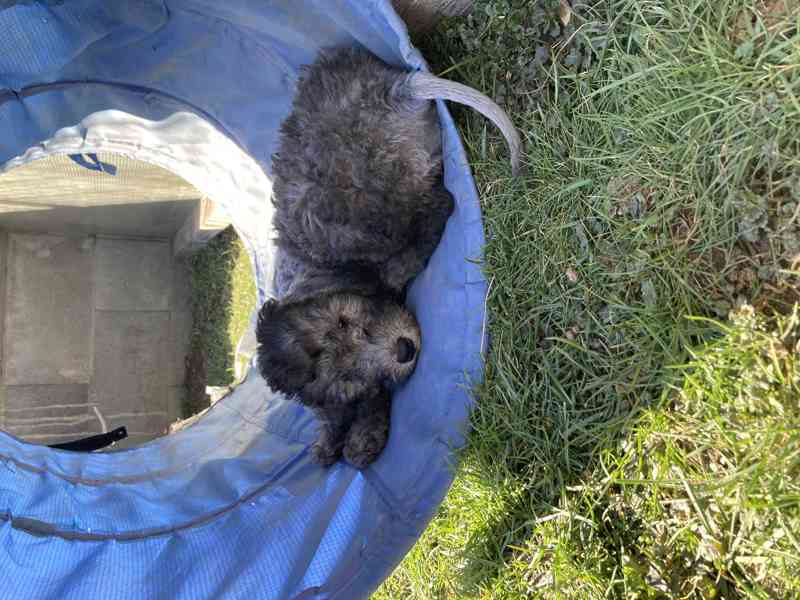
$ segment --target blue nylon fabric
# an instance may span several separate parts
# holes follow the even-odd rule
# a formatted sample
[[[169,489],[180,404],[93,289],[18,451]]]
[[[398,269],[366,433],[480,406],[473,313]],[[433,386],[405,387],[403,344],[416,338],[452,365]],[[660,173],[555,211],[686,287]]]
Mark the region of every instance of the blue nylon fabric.
[[[83,455],[52,450],[0,434],[0,600],[49,600],[106,598],[351,600],[368,597],[411,547],[433,515],[452,481],[452,448],[462,445],[472,401],[465,388],[480,380],[486,284],[479,267],[484,239],[478,198],[460,140],[447,110],[439,103],[445,150],[445,183],[456,199],[457,208],[429,265],[412,286],[408,301],[423,327],[423,351],[413,378],[395,394],[390,441],[378,461],[361,473],[342,462],[326,470],[311,463],[308,447],[316,435],[316,422],[306,409],[269,392],[255,370],[195,426],[138,448],[121,452]],[[312,60],[320,47],[359,43],[390,63],[411,69],[426,68],[387,0],[192,0],[120,2],[68,0],[16,3],[0,11],[0,166],[95,112],[113,109],[156,122],[187,111],[202,117],[239,146],[268,174],[278,126],[289,111],[297,67]],[[272,291],[266,266],[275,259],[271,248],[249,244],[257,271],[260,302]],[[242,198],[220,198],[237,225],[266,207],[241,207]]]

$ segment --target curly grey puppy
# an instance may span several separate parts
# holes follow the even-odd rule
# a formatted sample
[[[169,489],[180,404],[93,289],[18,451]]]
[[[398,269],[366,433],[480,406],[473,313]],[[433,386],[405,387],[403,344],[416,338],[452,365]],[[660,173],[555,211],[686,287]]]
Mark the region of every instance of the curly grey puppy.
[[[393,299],[380,295],[364,295],[360,289],[356,293],[326,290],[318,294],[291,297],[288,301],[269,300],[260,310],[257,328],[259,370],[263,377],[275,388],[297,398],[300,402],[314,410],[322,424],[320,436],[312,449],[316,461],[327,466],[338,460],[342,453],[349,462],[359,468],[365,467],[377,457],[388,439],[391,388],[406,380],[414,370],[420,345],[420,330],[413,315]]]
[[[440,240],[454,201],[442,182],[443,169],[441,134],[435,104],[429,98],[447,98],[473,106],[500,126],[509,143],[514,171],[519,171],[520,138],[506,114],[487,97],[468,87],[420,72],[410,73],[389,66],[362,48],[344,48],[322,51],[315,62],[302,70],[291,113],[281,126],[278,149],[273,158],[275,221],[279,244],[289,253],[323,269],[370,268],[387,288],[400,293],[409,280],[422,270]]]
[[[520,145],[516,130],[500,108],[475,90],[422,73],[408,73],[389,66],[361,48],[325,50],[301,74],[291,113],[281,126],[278,149],[273,158],[273,196],[278,244],[291,261],[302,266],[290,295],[262,307],[257,331],[259,369],[270,385],[316,410],[323,427],[313,450],[316,461],[328,466],[342,454],[353,464],[361,468],[376,459],[388,437],[390,389],[410,376],[419,354],[420,334],[416,320],[400,303],[406,284],[422,270],[438,244],[453,207],[453,199],[442,183],[442,140],[433,98],[453,99],[476,108],[500,126],[510,144],[513,170],[518,172]]]

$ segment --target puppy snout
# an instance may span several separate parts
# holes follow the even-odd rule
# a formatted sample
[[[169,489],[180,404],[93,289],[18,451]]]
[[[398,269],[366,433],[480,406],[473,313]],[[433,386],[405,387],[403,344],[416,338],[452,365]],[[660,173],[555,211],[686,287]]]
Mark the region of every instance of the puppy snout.
[[[403,337],[398,339],[396,350],[397,351],[396,355],[399,363],[407,363],[414,359],[417,350],[414,344],[410,339]]]

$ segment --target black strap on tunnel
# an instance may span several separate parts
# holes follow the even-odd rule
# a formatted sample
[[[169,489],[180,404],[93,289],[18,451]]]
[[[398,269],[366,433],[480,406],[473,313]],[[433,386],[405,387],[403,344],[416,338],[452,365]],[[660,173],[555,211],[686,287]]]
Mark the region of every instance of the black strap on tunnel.
[[[106,433],[96,435],[68,442],[50,445],[49,448],[78,452],[91,452],[105,448],[120,440],[124,439],[128,436],[126,428],[122,426]]]

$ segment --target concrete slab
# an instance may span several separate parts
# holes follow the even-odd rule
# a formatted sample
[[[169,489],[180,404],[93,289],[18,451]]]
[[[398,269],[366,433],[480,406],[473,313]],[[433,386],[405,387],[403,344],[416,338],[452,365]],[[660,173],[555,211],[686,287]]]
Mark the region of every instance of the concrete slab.
[[[96,251],[95,292],[95,308],[106,311],[167,311],[170,306],[172,281],[172,265],[171,248],[169,242],[110,239],[101,239],[97,241]]]
[[[180,420],[187,393],[185,385],[185,358],[190,348],[192,328],[191,266],[188,260],[173,258],[169,242],[10,233],[0,232],[0,316],[6,303],[5,318],[0,318],[0,338],[9,349],[0,351],[3,379],[0,383],[0,427],[30,442],[48,444],[69,441],[125,425],[130,437],[114,449],[132,447],[163,435],[171,423]],[[7,277],[3,277],[4,257],[8,266]]]
[[[90,235],[127,236],[137,238],[158,238],[169,241],[175,232],[193,212],[197,204],[197,200],[189,201],[89,206],[67,206],[23,205],[16,203],[0,203],[0,227],[17,232],[56,232],[67,235]]]
[[[66,238],[59,236],[10,234],[8,254],[3,374],[6,385],[81,383],[89,383],[92,371],[90,346],[92,318],[92,278],[94,259],[92,245],[86,243],[86,238]]]
[[[98,406],[109,430],[125,424],[131,434],[145,434],[160,435],[168,425],[170,416],[167,355],[170,317],[169,312],[107,311],[95,311],[95,353],[94,354],[95,377],[90,390],[90,400]]]
[[[81,438],[101,432],[101,423],[88,404],[88,385],[62,384],[58,385],[29,385],[9,386],[2,388],[2,395],[5,399],[5,425],[4,429],[13,435],[34,443],[49,444]]]
[[[185,258],[178,257],[173,260],[173,292],[171,305],[171,309],[177,311],[186,311],[191,312],[193,307],[192,286],[191,276],[192,272],[192,268],[190,260]]]
[[[171,424],[184,418],[183,411],[183,407],[188,395],[188,388],[184,385],[177,385],[169,387],[169,396],[168,409],[169,423]]]
[[[193,325],[192,304],[191,271],[188,261],[176,258],[173,270],[172,305],[170,327],[170,385],[182,385],[185,381],[185,360],[190,350]]]
[[[185,361],[190,351],[193,326],[193,318],[190,312],[182,311],[171,313],[170,332],[170,378],[169,383],[172,385],[180,385],[185,383],[186,375]]]

